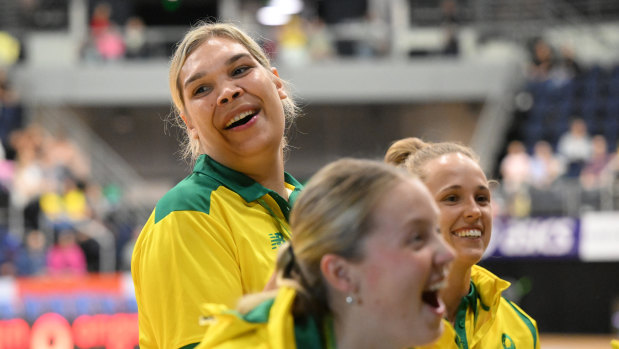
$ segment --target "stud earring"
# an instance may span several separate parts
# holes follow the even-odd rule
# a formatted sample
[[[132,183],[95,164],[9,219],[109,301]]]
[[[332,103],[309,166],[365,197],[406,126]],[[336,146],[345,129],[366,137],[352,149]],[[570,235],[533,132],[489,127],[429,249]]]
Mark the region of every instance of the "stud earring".
[[[353,304],[355,300],[353,296],[352,295],[348,295],[345,299],[346,303],[351,305]]]

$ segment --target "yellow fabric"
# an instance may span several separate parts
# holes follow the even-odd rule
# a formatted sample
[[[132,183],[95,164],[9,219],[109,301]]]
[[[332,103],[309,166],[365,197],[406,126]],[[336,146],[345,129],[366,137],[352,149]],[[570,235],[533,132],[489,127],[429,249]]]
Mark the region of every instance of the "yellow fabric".
[[[203,340],[195,349],[235,349],[239,348],[274,349],[292,349],[296,348],[294,333],[294,322],[291,309],[296,293],[294,289],[286,287],[281,287],[268,313],[268,318],[263,322],[248,322],[237,313],[229,310],[226,306],[215,304],[208,304],[203,306],[203,313],[209,320]]]
[[[518,313],[509,303],[506,299],[501,296],[502,292],[509,287],[510,283],[499,278],[487,270],[479,266],[472,266],[471,278],[481,298],[481,302],[477,304],[478,317],[476,322],[474,312],[470,307],[463,319],[457,316],[455,322],[464,321],[466,340],[461,347],[472,349],[499,349],[503,348],[512,349],[536,349],[540,348],[539,335],[536,322],[518,307],[514,305],[535,327],[537,341],[535,345],[533,336],[530,329]],[[422,347],[426,349],[435,348],[459,348],[456,342],[457,333],[452,325],[445,321],[445,330],[442,336],[433,344]],[[487,311],[483,309],[481,303],[489,307]]]
[[[261,291],[274,270],[277,248],[269,234],[281,233],[288,240],[288,224],[275,200],[269,194],[261,197],[278,217],[279,223],[286,229],[281,229],[269,212],[257,202],[247,202],[230,189],[221,186],[210,195],[210,213],[186,210],[173,211],[156,223],[155,212],[150,216],[136,243],[132,259],[132,273],[139,312],[140,345],[141,349],[156,348],[177,348],[199,342],[205,330],[199,325],[200,310],[198,305],[206,303],[220,303],[232,308],[242,295]]]

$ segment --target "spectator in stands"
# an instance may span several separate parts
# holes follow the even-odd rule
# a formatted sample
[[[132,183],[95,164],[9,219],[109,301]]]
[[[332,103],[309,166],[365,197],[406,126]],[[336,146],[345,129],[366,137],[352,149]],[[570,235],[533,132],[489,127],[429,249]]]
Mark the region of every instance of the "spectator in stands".
[[[125,55],[126,59],[138,59],[148,57],[148,52],[146,39],[145,26],[144,22],[140,16],[133,16],[126,20],[124,31]]]
[[[97,37],[101,35],[112,26],[112,21],[111,17],[112,13],[112,8],[111,4],[105,1],[101,1],[96,3],[93,10],[89,24],[90,31],[92,36]]]
[[[218,303],[205,306],[206,316],[213,317],[202,342],[196,349],[218,347],[239,348],[378,348],[397,349],[425,344],[437,339],[442,331],[441,319],[445,308],[438,296],[438,291],[443,284],[446,267],[454,255],[436,231],[438,210],[427,190],[420,181],[392,167],[374,161],[343,159],[326,166],[313,177],[295,205],[291,218],[291,227],[294,233],[291,243],[284,246],[278,256],[277,267],[279,290],[244,299],[239,309],[242,315],[225,310]],[[252,320],[258,314],[266,319],[258,321]]]
[[[492,230],[491,193],[490,184],[480,166],[478,158],[470,148],[454,143],[427,143],[417,138],[406,138],[393,143],[385,154],[385,162],[404,168],[411,173],[417,175],[426,185],[440,208],[439,227],[444,239],[455,249],[456,255],[448,274],[447,285],[441,295],[447,306],[446,319],[453,324],[455,328],[449,327],[440,339],[430,347],[434,348],[492,348],[509,338],[508,346],[519,348],[540,348],[539,337],[536,322],[513,303],[505,299],[501,294],[511,285],[478,265],[490,241]]]
[[[90,60],[117,60],[124,57],[125,51],[125,45],[123,35],[118,27],[118,24],[113,21],[112,16],[113,9],[110,3],[102,1],[96,4],[93,10],[89,24],[90,34],[88,39],[83,48],[83,55]]]
[[[453,0],[445,0],[441,2],[442,22],[445,37],[445,41],[443,47],[442,54],[449,56],[457,56],[459,53],[459,20],[457,3]]]
[[[513,140],[508,144],[506,156],[502,160],[500,166],[500,172],[502,176],[504,188],[509,195],[520,191],[523,186],[527,186],[530,179],[531,165],[531,160],[529,155],[526,151],[524,144],[521,141]]]
[[[47,254],[47,270],[50,275],[84,275],[87,271],[86,259],[83,251],[76,242],[76,237],[74,229],[70,226],[66,226],[62,227],[57,227],[56,234],[57,241],[49,250]]]
[[[0,69],[0,144],[4,151],[5,158],[9,160],[14,160],[16,155],[15,150],[10,140],[12,133],[22,128],[23,126],[23,114],[22,105],[19,97],[15,91],[11,88],[9,80],[6,71]]]
[[[591,156],[586,162],[580,173],[580,183],[584,190],[592,190],[599,189],[610,183],[610,169],[609,165],[614,155],[608,152],[608,146],[605,137],[601,135],[596,135],[592,137],[591,146],[592,151]]]
[[[13,236],[13,235],[9,233],[8,226],[4,225],[0,225],[0,279],[4,276],[8,276],[13,277],[17,275],[17,270],[14,262],[16,253],[18,252],[19,244]]]
[[[570,178],[578,178],[581,170],[585,163],[591,157],[591,137],[588,135],[587,126],[584,120],[580,118],[575,118],[570,125],[570,129],[559,138],[557,149],[558,153],[566,164],[566,176]]]
[[[188,32],[177,48],[170,65],[170,87],[176,115],[187,136],[185,154],[195,162],[194,172],[168,192],[158,203],[136,242],[131,265],[139,314],[141,347],[178,348],[200,342],[204,331],[198,322],[200,305],[207,302],[220,303],[232,307],[243,294],[262,291],[273,272],[278,247],[290,238],[288,215],[302,185],[284,171],[285,130],[296,114],[297,109],[281,79],[258,44],[234,25],[217,23],[199,25]]]
[[[78,187],[83,187],[90,178],[91,172],[90,157],[86,155],[82,149],[64,132],[59,132],[53,137],[49,137],[45,147],[44,156],[51,175],[58,179],[60,185],[64,185],[63,181],[68,178],[73,179]]]
[[[335,53],[333,39],[332,35],[324,22],[320,17],[316,16],[307,23],[308,29],[307,28],[308,51],[312,61],[323,61],[331,59]]]
[[[298,15],[293,15],[289,21],[279,29],[278,36],[278,47],[279,51],[277,60],[286,65],[297,66],[306,64],[309,60],[309,55],[307,46],[308,42],[308,37],[306,31],[305,19]]]
[[[534,40],[532,47],[532,55],[529,72],[530,78],[540,81],[548,80],[551,71],[554,67],[556,63],[554,51],[548,42],[542,38],[538,38]]]
[[[18,276],[34,276],[46,274],[47,256],[47,247],[45,234],[39,230],[32,230],[26,233],[24,244],[17,253],[15,261]]]
[[[12,145],[16,150],[16,159],[13,180],[11,190],[11,205],[18,211],[24,212],[24,228],[39,229],[39,197],[43,192],[47,185],[47,181],[41,155],[45,137],[45,131],[39,124],[32,124],[22,131],[14,132],[11,138]]]
[[[544,140],[540,140],[535,143],[533,155],[530,162],[530,170],[531,168],[530,178],[531,184],[538,189],[549,189],[554,182],[564,173],[564,166],[561,160],[555,154],[550,143]]]
[[[73,226],[83,223],[90,219],[90,209],[83,190],[78,185],[75,179],[70,175],[65,175],[62,180],[62,184],[54,190],[48,190],[41,194],[40,201],[40,205],[41,211],[47,223],[53,227],[66,225]]]

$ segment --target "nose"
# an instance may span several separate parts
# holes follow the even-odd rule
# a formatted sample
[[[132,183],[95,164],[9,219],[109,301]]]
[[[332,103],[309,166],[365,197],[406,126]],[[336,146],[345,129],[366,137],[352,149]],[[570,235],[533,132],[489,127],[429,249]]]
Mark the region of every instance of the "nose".
[[[238,86],[230,84],[228,84],[222,88],[217,100],[217,105],[220,106],[224,105],[241,96],[243,92],[243,90]]]
[[[475,199],[476,198],[471,198],[466,204],[464,214],[464,218],[469,222],[475,222],[481,217],[482,213],[481,209]]]

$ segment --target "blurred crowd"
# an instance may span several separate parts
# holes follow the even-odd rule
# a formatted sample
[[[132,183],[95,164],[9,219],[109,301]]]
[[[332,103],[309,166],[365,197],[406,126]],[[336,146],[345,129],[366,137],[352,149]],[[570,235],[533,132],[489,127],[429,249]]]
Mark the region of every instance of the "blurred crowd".
[[[616,187],[619,182],[619,154],[617,140],[617,110],[612,108],[617,92],[615,88],[618,68],[610,68],[605,79],[597,77],[604,71],[598,67],[589,68],[581,66],[570,46],[563,46],[558,49],[542,38],[536,38],[530,47],[531,57],[528,73],[528,82],[522,94],[529,96],[531,101],[525,112],[516,114],[514,119],[520,134],[507,144],[505,156],[500,160],[499,169],[502,184],[501,191],[504,197],[506,210],[509,215],[517,217],[558,214],[575,216],[587,210],[617,209]]]
[[[124,225],[116,219],[116,210],[122,194],[113,184],[102,186],[92,180],[89,156],[82,151],[69,137],[60,133],[54,134],[36,122],[26,122],[19,100],[5,74],[0,84],[0,135],[1,139],[0,152],[0,276],[18,276],[70,274],[128,269],[133,239],[137,229],[129,225]],[[102,258],[115,258],[111,264]]]
[[[137,16],[130,16],[122,25],[112,20],[113,8],[111,4],[107,2],[100,2],[95,5],[90,18],[89,25],[89,35],[83,44],[82,51],[82,57],[87,61],[112,61],[122,59],[136,59],[148,57],[152,54],[151,49],[146,39],[145,24],[141,17]]]

